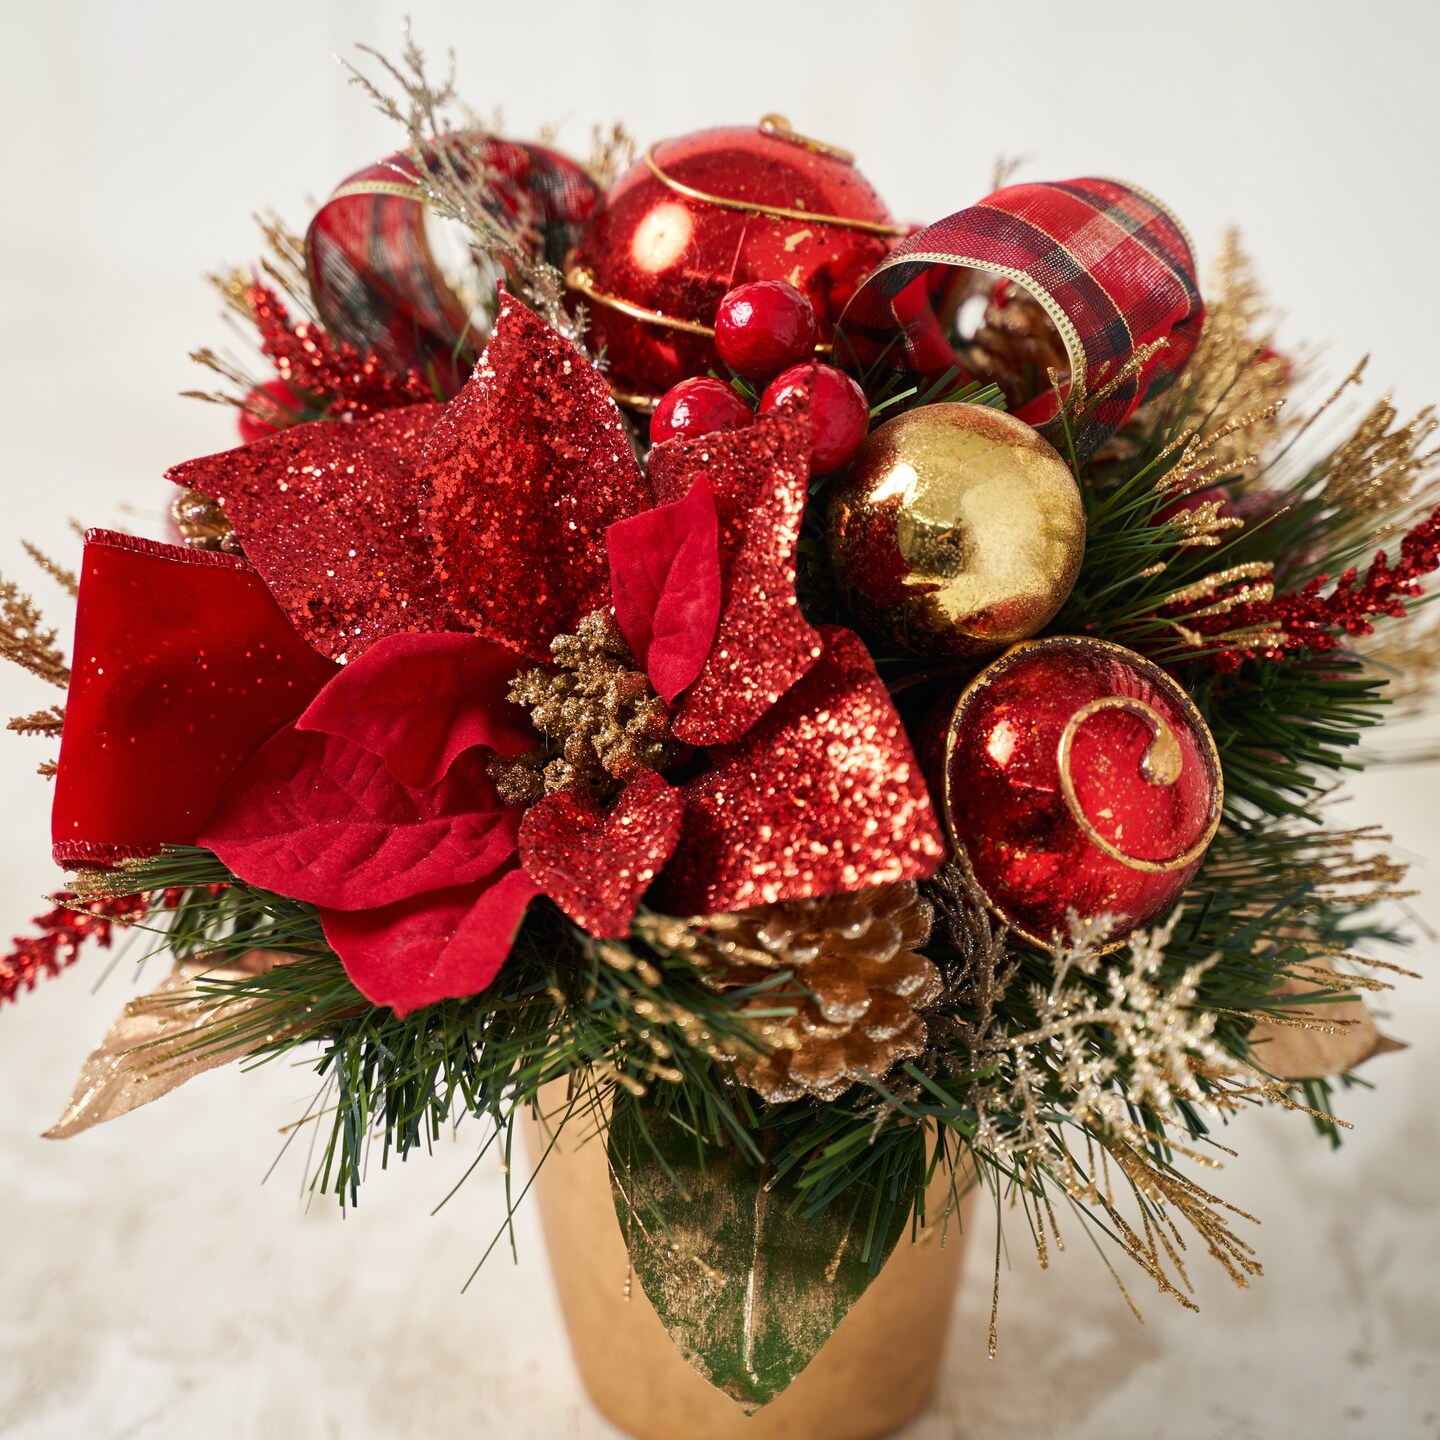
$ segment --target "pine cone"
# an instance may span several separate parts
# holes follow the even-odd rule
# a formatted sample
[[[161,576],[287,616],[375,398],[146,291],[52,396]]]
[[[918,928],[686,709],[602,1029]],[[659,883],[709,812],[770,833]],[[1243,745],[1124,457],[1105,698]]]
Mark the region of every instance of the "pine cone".
[[[183,490],[171,503],[171,516],[187,548],[241,554],[239,541],[219,502],[212,497],[198,490]]]
[[[975,379],[997,384],[1011,409],[1050,390],[1049,370],[1055,369],[1062,378],[1068,375],[1070,362],[1062,340],[1044,307],[1026,289],[1004,279],[995,283],[988,296],[982,322],[971,341],[959,348],[960,359]]]
[[[583,618],[576,634],[558,636],[550,647],[558,668],[539,667],[519,673],[510,684],[509,700],[525,709],[546,743],[517,758],[492,760],[488,770],[505,804],[529,805],[549,791],[576,788],[602,799],[641,768],[660,770],[678,759],[685,751],[669,734],[669,708],[651,687],[643,671],[638,670],[621,632],[609,613],[600,609]]]
[[[739,1003],[740,1012],[755,1014],[752,1030],[768,1049],[762,1056],[748,1050],[733,1055],[742,1078],[771,1103],[811,1096],[833,1101],[865,1074],[880,1080],[902,1060],[917,1058],[924,1050],[928,1031],[922,1012],[940,997],[943,982],[935,964],[917,951],[929,939],[933,911],[910,882],[706,917],[700,953],[710,964],[706,982],[721,992],[774,980],[777,972],[790,971],[792,976]],[[791,1007],[793,1015],[765,1016],[764,1011]]]

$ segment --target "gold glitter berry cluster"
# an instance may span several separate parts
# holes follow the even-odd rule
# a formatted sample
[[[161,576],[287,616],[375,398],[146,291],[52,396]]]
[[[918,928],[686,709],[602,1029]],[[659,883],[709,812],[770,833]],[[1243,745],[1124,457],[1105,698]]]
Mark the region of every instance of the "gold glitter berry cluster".
[[[542,744],[514,759],[495,758],[488,768],[504,804],[529,805],[548,792],[575,788],[599,799],[607,796],[639,769],[661,770],[681,758],[686,750],[670,736],[670,709],[653,690],[608,611],[596,610],[581,620],[577,633],[558,636],[550,645],[556,668],[541,666],[520,673],[510,684],[509,699],[529,712],[532,724],[545,738]]]

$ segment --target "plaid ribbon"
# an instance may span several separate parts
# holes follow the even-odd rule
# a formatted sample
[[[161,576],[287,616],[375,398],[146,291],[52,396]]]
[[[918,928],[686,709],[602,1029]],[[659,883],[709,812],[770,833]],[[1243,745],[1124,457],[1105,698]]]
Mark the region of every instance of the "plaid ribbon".
[[[456,394],[471,370],[477,353],[470,341],[471,311],[447,278],[433,253],[426,227],[427,208],[418,171],[408,155],[395,154],[348,176],[314,216],[306,236],[307,267],[316,310],[328,332],[364,353],[375,352],[399,374],[413,368],[434,379],[445,395]],[[472,133],[447,137],[450,158],[462,174],[484,173],[486,199],[494,212],[531,217],[547,260],[559,267],[595,206],[600,191],[591,177],[576,163],[548,148]]]
[[[1011,185],[907,238],[875,269],[840,318],[835,360],[858,377],[870,395],[932,380],[959,363],[940,316],[956,276],[946,271],[975,269],[1015,281],[1035,296],[1057,328],[1069,355],[1071,381],[1061,389],[1076,402],[1066,407],[1076,454],[1086,460],[1143,402],[1171,385],[1196,345],[1204,316],[1190,240],[1178,221],[1155,198],[1115,180],[1084,178],[1070,181]],[[1053,390],[1029,398],[1016,412],[1063,449],[1064,427]],[[1138,348],[1164,342],[1134,373],[1112,383]],[[1074,377],[1085,377],[1082,394],[1074,395]]]

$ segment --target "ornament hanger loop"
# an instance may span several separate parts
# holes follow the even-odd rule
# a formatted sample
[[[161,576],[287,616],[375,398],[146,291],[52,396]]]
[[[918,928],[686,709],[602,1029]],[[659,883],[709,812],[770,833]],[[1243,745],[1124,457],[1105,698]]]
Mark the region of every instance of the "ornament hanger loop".
[[[837,159],[847,164],[854,164],[855,157],[853,153],[841,147],[835,146],[795,131],[785,116],[773,112],[762,117],[758,127],[763,133],[795,143],[810,151]]]
[[[1140,777],[1151,786],[1167,788],[1178,782],[1184,770],[1184,754],[1173,726],[1155,708],[1134,696],[1110,695],[1094,699],[1075,711],[1062,732],[1057,749],[1057,762],[1062,796],[1071,815],[1093,845],[1111,858],[1138,872],[1158,874],[1170,873],[1188,867],[1205,853],[1218,828],[1223,800],[1217,790],[1213,799],[1207,825],[1197,841],[1175,858],[1163,861],[1150,860],[1128,854],[1098,830],[1085,812],[1076,789],[1072,765],[1074,740],[1081,727],[1098,712],[1117,708],[1144,720],[1152,730],[1152,740],[1140,762]]]

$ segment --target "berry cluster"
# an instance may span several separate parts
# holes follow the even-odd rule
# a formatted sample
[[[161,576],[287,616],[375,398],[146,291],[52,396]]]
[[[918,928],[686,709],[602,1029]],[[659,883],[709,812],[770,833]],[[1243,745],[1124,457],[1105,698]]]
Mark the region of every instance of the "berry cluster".
[[[868,433],[869,405],[860,386],[840,369],[813,360],[819,325],[810,302],[797,288],[781,281],[763,280],[736,286],[722,297],[715,319],[715,343],[721,357],[732,372],[760,392],[758,414],[773,413],[799,389],[808,390],[811,419],[811,474],[826,474],[839,469],[851,458]],[[651,420],[651,443],[747,427],[757,414],[740,388],[714,376],[697,376],[679,382],[662,397]]]

